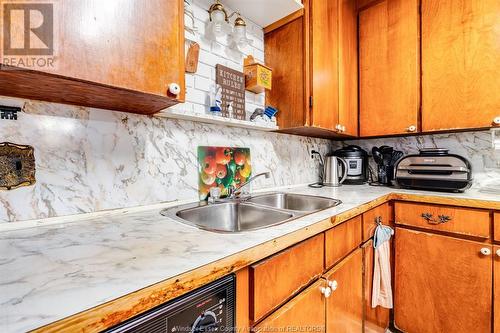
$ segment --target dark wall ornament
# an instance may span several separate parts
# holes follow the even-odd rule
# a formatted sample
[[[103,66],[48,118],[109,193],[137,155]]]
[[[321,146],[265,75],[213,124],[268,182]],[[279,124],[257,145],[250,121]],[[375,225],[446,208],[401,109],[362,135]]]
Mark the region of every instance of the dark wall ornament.
[[[7,142],[0,143],[0,190],[11,190],[19,187],[32,185],[36,182],[35,175],[35,162],[34,149],[32,146],[15,144]]]
[[[216,84],[220,85],[222,89],[222,115],[226,117],[244,120],[246,119],[245,106],[245,77],[243,73],[219,64],[216,64]]]
[[[0,119],[11,120],[17,120],[18,116],[18,112],[21,112],[22,109],[19,107],[13,107],[0,105]]]

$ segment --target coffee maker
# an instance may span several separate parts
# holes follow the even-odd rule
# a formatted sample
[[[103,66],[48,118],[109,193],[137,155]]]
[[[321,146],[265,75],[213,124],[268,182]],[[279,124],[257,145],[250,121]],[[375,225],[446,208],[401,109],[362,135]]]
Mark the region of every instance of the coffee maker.
[[[344,183],[352,185],[360,185],[366,183],[368,180],[368,153],[360,147],[355,145],[350,145],[335,151],[333,155],[339,157],[343,159],[347,162],[347,174],[346,179]]]

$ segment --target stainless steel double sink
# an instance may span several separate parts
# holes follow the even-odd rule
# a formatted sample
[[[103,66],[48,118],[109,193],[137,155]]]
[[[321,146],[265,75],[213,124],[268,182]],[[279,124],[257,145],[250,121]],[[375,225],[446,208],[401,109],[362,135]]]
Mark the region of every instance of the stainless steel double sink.
[[[223,201],[214,204],[210,204],[203,202],[175,207],[163,210],[161,214],[189,225],[195,226],[201,229],[217,232],[233,233],[238,232],[255,230],[273,226],[287,222],[302,216],[339,205],[341,201],[324,197],[287,193],[270,193],[266,194],[258,195],[246,199]]]

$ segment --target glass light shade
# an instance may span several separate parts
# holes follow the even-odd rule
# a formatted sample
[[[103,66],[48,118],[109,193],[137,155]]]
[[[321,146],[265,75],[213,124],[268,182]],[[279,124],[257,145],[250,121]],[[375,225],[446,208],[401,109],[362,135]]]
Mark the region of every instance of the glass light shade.
[[[234,44],[240,49],[242,49],[249,45],[250,41],[247,37],[246,30],[246,26],[242,25],[236,25],[234,28],[232,36]]]
[[[210,23],[210,28],[212,33],[214,37],[222,37],[226,35],[228,31],[227,24],[225,20],[226,17],[224,12],[220,10],[214,10],[211,14],[212,21]]]

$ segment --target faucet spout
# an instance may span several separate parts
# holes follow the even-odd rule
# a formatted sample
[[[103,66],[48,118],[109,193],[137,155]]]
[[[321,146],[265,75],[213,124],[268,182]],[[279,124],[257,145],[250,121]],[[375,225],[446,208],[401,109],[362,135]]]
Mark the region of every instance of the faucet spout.
[[[269,172],[262,172],[264,173],[260,173],[250,178],[245,182],[237,186],[231,187],[229,190],[229,198],[234,199],[236,196],[237,192],[238,192],[243,188],[252,182],[256,179],[263,176],[267,179],[268,179],[271,177],[271,173]]]

